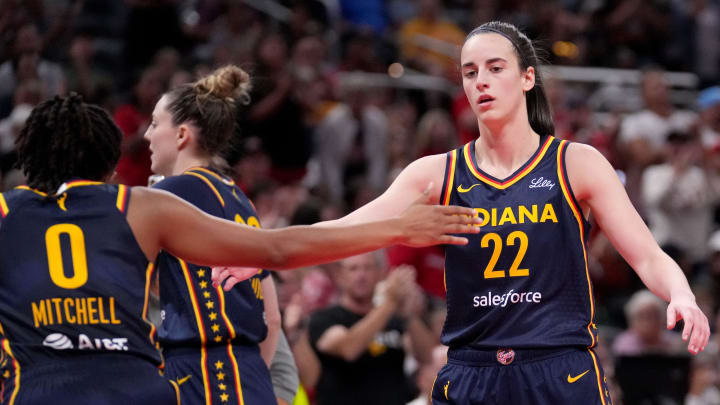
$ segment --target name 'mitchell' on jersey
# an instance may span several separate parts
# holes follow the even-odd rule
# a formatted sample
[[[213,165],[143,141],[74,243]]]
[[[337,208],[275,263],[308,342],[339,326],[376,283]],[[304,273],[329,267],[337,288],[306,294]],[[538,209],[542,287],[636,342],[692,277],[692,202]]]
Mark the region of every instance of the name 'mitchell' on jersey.
[[[447,246],[446,251],[446,280],[448,317],[443,332],[443,343],[454,348],[495,349],[499,347],[528,348],[567,346],[592,347],[597,341],[597,332],[594,323],[594,306],[586,258],[586,249],[590,225],[586,220],[569,186],[564,157],[568,143],[545,135],[533,156],[507,179],[497,179],[480,170],[475,160],[474,141],[447,154],[447,168],[441,196],[443,205],[452,204],[474,208],[481,222],[481,233],[466,236],[470,242],[464,246]]]
[[[56,196],[49,196],[42,192],[22,186],[0,195],[0,318],[3,352],[9,356],[16,370],[24,365],[36,365],[85,353],[110,352],[142,357],[160,365],[161,359],[154,342],[154,327],[144,320],[147,314],[149,291],[148,262],[125,218],[131,189],[123,186],[78,180],[65,183]]]

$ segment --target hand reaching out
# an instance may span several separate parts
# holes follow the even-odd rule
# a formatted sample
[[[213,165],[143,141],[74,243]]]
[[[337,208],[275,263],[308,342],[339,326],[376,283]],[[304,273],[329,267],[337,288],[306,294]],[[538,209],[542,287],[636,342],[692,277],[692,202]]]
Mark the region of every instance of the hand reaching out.
[[[212,267],[212,276],[213,286],[216,287],[222,284],[225,291],[230,291],[234,285],[248,279],[259,272],[261,269],[246,267]]]
[[[710,335],[710,329],[708,319],[703,313],[697,305],[693,297],[682,296],[671,299],[667,309],[667,329],[673,329],[678,320],[684,319],[684,327],[682,333],[682,337],[683,341],[688,341],[688,351],[694,354],[704,350]]]

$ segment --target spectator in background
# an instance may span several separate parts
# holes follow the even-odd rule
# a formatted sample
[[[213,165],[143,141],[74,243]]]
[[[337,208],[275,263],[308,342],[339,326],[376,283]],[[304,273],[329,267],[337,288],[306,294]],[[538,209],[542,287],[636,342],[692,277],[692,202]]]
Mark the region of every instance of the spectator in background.
[[[704,148],[710,150],[715,150],[720,149],[720,86],[714,86],[704,89],[699,95],[697,101],[700,115],[698,128],[700,139]]]
[[[711,231],[714,206],[717,200],[718,192],[713,188],[704,170],[700,167],[701,149],[699,142],[693,137],[683,132],[671,132],[668,136],[664,147],[665,163],[649,166],[643,173],[641,186],[642,198],[645,203],[651,232],[660,245],[672,244],[688,255],[691,263],[698,264],[705,261],[707,254],[707,241]]]
[[[718,389],[719,376],[718,371],[717,357],[712,355],[703,353],[692,359],[689,391],[685,399],[684,405],[715,405],[720,404],[720,389]]]
[[[407,404],[408,405],[432,405],[430,396],[434,385],[436,382],[436,376],[441,369],[447,362],[447,355],[448,347],[439,344],[432,349],[431,358],[431,362],[427,364],[422,365],[417,372],[417,385],[420,392],[417,398]]]
[[[404,405],[414,396],[408,385],[402,368],[406,355],[403,345],[403,335],[409,335],[415,357],[422,363],[426,363],[435,340],[420,319],[421,306],[416,299],[419,293],[413,280],[414,274],[410,268],[398,269],[390,273],[380,294],[374,299],[377,284],[385,274],[378,252],[351,257],[342,261],[340,270],[336,274],[341,295],[338,305],[317,312],[312,315],[308,327],[310,342],[320,361],[322,369],[316,389],[317,405],[349,404],[365,405],[379,403],[386,405]]]
[[[151,119],[152,112],[156,103],[167,88],[167,77],[163,77],[160,70],[151,66],[143,71],[133,89],[131,101],[116,108],[113,114],[113,118],[124,134],[121,157],[116,168],[116,180],[120,183],[132,186],[147,185],[148,178],[152,173],[150,169],[150,151],[148,147],[148,143],[143,137]]]
[[[271,175],[275,181],[286,184],[298,182],[305,175],[307,163],[312,153],[312,139],[310,130],[303,120],[303,109],[295,96],[297,72],[294,71],[294,65],[288,64],[289,56],[287,40],[280,33],[270,32],[261,37],[256,50],[255,60],[257,64],[250,107],[247,116],[247,123],[242,124],[247,135],[258,136],[262,141],[263,149],[269,156],[272,164]]]
[[[684,350],[683,343],[678,334],[665,329],[666,304],[647,289],[636,291],[625,306],[625,313],[629,328],[617,335],[612,345],[612,351],[615,356],[637,356],[647,354],[681,354]]]
[[[400,27],[398,40],[402,56],[412,67],[417,68],[429,74],[440,75],[450,78],[457,78],[457,66],[460,54],[460,48],[464,41],[465,34],[458,26],[451,22],[442,20],[444,11],[440,0],[420,0],[418,17],[407,22]]]
[[[38,27],[33,23],[25,23],[14,33],[14,39],[11,46],[11,59],[0,65],[0,102],[6,102],[12,95],[15,87],[29,80],[39,80],[43,87],[43,93],[47,96],[59,94],[64,94],[66,83],[64,72],[59,65],[42,58],[42,38],[38,31]]]
[[[670,100],[669,87],[665,79],[663,70],[652,69],[644,72],[641,82],[641,91],[645,106],[643,110],[626,116],[621,123],[619,139],[627,153],[627,187],[629,196],[640,213],[644,215],[644,203],[639,193],[639,188],[641,173],[647,166],[661,162],[663,158],[663,146],[669,133],[675,131],[687,133],[696,119],[696,114],[690,111],[675,109]]]

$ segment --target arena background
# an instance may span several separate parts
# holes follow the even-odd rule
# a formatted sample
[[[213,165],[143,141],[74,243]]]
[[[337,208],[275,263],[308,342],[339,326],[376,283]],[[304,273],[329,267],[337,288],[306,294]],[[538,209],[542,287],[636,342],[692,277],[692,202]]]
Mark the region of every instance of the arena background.
[[[168,89],[231,62],[249,71],[253,79],[252,103],[238,111],[238,132],[226,156],[235,170],[234,177],[255,204],[264,228],[272,228],[337,218],[377,196],[403,167],[420,156],[448,151],[476,137],[477,125],[459,82],[458,57],[466,32],[491,19],[514,23],[545,50],[547,84],[558,137],[593,145],[611,161],[660,245],[682,266],[714,332],[717,328],[720,277],[720,107],[720,1],[714,0],[305,0],[0,0],[0,172],[3,191],[24,183],[15,166],[14,140],[33,106],[45,98],[74,91],[111,112],[125,135],[123,155],[114,180],[131,185],[146,185],[150,174],[147,145],[143,138],[154,103]],[[646,294],[639,279],[596,228],[589,253],[597,303],[597,323],[601,338],[598,352],[610,380],[615,404],[720,404],[718,375],[720,339],[715,332],[705,352],[691,359],[676,332],[664,331],[664,305]],[[276,274],[284,329],[294,348],[301,381],[312,403],[314,363],[303,341],[308,316],[338,299],[334,264]],[[383,253],[382,266],[413,265],[425,298],[422,315],[438,342],[443,319],[442,249],[393,248]],[[423,365],[410,359],[404,363],[408,380],[420,399],[426,387]]]

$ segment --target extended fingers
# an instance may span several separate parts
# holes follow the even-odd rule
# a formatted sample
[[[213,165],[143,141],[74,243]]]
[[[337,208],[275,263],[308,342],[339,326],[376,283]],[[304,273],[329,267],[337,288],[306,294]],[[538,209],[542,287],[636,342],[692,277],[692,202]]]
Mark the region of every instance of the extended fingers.
[[[708,319],[699,310],[691,312],[685,322],[685,327],[683,331],[683,337],[689,336],[689,341],[688,350],[693,353],[696,354],[704,349],[708,341],[710,335]]]

